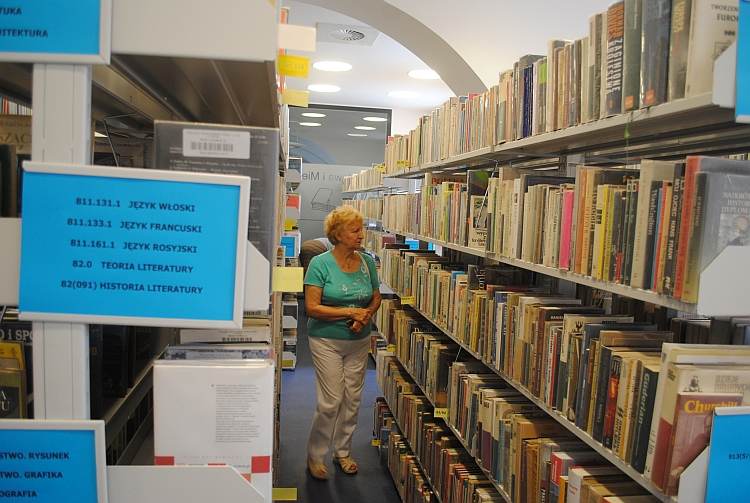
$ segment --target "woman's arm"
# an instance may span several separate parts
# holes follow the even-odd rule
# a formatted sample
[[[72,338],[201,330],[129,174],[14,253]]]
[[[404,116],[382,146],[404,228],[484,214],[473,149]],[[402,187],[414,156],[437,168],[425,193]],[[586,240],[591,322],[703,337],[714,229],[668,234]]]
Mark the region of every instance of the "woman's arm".
[[[321,303],[322,295],[322,288],[311,285],[305,285],[305,307],[308,316],[319,320],[330,321],[336,321],[366,316],[365,309],[346,307],[338,307],[326,306]]]
[[[382,297],[379,290],[374,290],[372,298],[366,309],[369,313],[370,320],[375,314],[381,305]]]

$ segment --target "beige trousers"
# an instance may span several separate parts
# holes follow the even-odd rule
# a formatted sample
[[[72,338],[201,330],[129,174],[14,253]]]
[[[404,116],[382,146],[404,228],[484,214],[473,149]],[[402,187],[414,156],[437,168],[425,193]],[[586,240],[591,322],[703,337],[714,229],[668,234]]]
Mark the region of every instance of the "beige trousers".
[[[308,446],[308,458],[315,462],[323,462],[332,443],[335,457],[349,457],[353,433],[356,427],[367,363],[367,359],[370,343],[369,336],[359,340],[339,340],[314,337],[309,337],[309,344],[316,373],[317,407],[313,420]]]

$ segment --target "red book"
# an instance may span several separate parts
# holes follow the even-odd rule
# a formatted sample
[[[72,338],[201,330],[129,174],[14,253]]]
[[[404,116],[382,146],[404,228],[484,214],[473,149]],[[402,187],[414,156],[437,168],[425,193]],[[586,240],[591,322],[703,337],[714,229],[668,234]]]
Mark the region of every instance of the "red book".
[[[562,208],[560,245],[559,252],[559,268],[565,270],[569,270],[570,266],[571,240],[574,199],[575,194],[573,190],[564,190],[562,196]]]
[[[612,360],[606,399],[604,422],[602,436],[602,444],[606,447],[611,448],[613,439],[614,429],[614,425],[616,416],[618,389],[619,391],[620,371],[622,361],[622,357],[614,357]]]
[[[669,181],[663,181],[661,191],[661,201],[658,229],[658,233],[654,250],[654,260],[655,264],[654,271],[652,275],[652,282],[651,289],[657,292],[661,293],[662,289],[663,272],[667,238],[669,230],[669,217],[671,213],[671,209],[673,182]]]
[[[713,410],[717,407],[729,407],[742,405],[743,393],[706,393],[682,392],[678,394],[675,410],[675,418],[665,465],[669,467],[664,476],[665,492],[669,495],[677,495],[680,475],[709,444],[710,434],[713,416]]]

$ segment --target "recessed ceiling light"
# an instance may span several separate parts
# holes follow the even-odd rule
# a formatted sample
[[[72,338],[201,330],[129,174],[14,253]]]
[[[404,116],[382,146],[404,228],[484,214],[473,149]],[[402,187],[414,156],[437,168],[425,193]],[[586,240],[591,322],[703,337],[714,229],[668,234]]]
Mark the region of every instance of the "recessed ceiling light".
[[[434,70],[428,69],[416,69],[408,72],[408,76],[415,79],[426,80],[436,80],[441,78]]]
[[[367,134],[359,133],[347,133],[348,136],[355,137],[365,137],[369,136]]]
[[[311,127],[315,127],[322,126],[322,124],[321,123],[311,122],[300,122],[299,125],[302,126]]]
[[[364,122],[365,121],[372,122],[387,122],[388,120],[387,118],[383,117],[367,116],[369,117],[363,117]]]
[[[313,118],[321,118],[326,117],[326,114],[310,112],[305,112],[307,113],[301,113],[301,116]]]
[[[418,95],[418,93],[411,91],[405,91],[401,90],[399,91],[392,91],[388,93],[389,98],[390,97],[403,99],[416,98]]]
[[[97,131],[96,130],[94,136],[98,138],[104,138],[108,136]]]
[[[333,93],[338,92],[342,89],[338,86],[329,84],[311,84],[306,87],[309,91],[325,93]]]
[[[343,72],[352,70],[352,65],[348,63],[339,61],[318,61],[313,64],[313,68],[323,71],[334,72]]]
[[[355,126],[354,129],[363,130],[373,130],[377,129],[375,127],[367,126]]]

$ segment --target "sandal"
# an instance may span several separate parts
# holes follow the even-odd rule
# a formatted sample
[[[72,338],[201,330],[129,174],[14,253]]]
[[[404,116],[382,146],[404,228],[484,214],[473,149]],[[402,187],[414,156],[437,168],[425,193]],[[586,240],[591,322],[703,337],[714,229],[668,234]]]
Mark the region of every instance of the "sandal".
[[[321,462],[315,462],[308,459],[308,463],[307,463],[310,474],[314,479],[321,480],[327,480],[329,477],[329,473],[325,464]]]
[[[358,465],[354,459],[350,455],[345,457],[334,457],[333,460],[334,464],[338,465],[344,473],[351,475],[357,474],[358,470]]]

